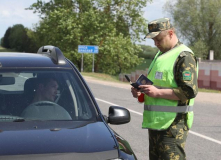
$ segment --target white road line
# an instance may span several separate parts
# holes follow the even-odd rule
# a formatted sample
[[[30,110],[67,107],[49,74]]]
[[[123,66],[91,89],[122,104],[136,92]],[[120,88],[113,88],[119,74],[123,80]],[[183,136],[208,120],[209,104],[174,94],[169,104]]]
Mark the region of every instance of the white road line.
[[[114,106],[120,106],[118,105],[113,103],[103,100],[96,98],[95,99],[97,100]],[[139,115],[144,115],[141,113],[137,112],[133,110],[128,109],[129,111],[135,113]]]
[[[212,141],[221,145],[221,141],[219,141],[217,140],[203,135],[192,131],[189,131],[189,133],[193,134],[202,138],[206,139],[210,141]]]
[[[189,133],[190,133],[197,136],[208,140],[219,144],[221,145],[221,141],[219,141],[217,140],[203,135],[192,131],[189,131]],[[115,106],[120,106],[120,105],[109,102],[101,99],[95,98],[98,102],[99,101]],[[141,113],[137,112],[133,110],[128,109],[129,111],[135,113],[139,115],[144,115]]]
[[[18,76],[26,79],[28,79],[28,77],[25,77],[21,75]]]

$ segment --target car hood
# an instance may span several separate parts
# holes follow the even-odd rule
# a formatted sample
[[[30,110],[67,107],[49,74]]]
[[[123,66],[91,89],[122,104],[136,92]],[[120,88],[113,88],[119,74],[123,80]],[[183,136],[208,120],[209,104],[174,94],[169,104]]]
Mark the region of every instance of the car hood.
[[[110,132],[106,126],[103,122],[97,122],[81,125],[76,126],[68,125],[68,127],[64,128],[59,127],[59,125],[56,127],[48,128],[39,123],[33,124],[30,122],[13,122],[18,125],[15,131],[9,128],[3,131],[1,126],[0,129],[0,159],[27,159],[35,159],[35,158],[39,160],[44,159],[54,159],[52,160],[61,159],[73,159],[78,160],[109,159],[118,157],[118,152],[116,144]]]

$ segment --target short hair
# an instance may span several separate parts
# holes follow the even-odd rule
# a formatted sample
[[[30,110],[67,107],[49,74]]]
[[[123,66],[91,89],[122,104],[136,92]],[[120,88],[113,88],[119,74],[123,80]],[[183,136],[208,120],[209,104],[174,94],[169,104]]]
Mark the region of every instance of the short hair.
[[[168,30],[172,30],[174,33],[175,35],[176,33],[176,32],[175,28],[172,28],[168,29],[163,31],[162,30],[160,34],[163,35],[167,35],[168,34]]]
[[[45,86],[52,80],[56,81],[57,83],[57,80],[54,75],[48,74],[46,75],[39,75],[37,78],[37,85],[42,84]]]

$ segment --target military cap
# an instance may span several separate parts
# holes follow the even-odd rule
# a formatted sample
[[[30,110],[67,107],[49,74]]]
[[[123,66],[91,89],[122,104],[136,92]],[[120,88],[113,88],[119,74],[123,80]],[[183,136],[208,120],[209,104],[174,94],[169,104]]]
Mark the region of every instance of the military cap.
[[[161,19],[157,19],[148,23],[148,28],[149,32],[146,36],[145,38],[153,38],[155,37],[162,31],[172,28],[172,24],[170,22],[169,18],[159,18]]]

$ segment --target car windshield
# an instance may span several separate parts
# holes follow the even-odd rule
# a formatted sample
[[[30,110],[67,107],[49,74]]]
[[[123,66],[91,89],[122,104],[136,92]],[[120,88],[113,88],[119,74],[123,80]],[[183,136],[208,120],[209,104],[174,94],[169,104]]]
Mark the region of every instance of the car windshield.
[[[62,70],[38,70],[16,70],[16,72],[10,71],[0,71],[0,122],[4,121],[17,121],[21,120],[25,121],[38,120],[57,120],[80,121],[95,121],[97,116],[96,110],[92,101],[86,89],[77,75],[74,71],[70,69]]]

